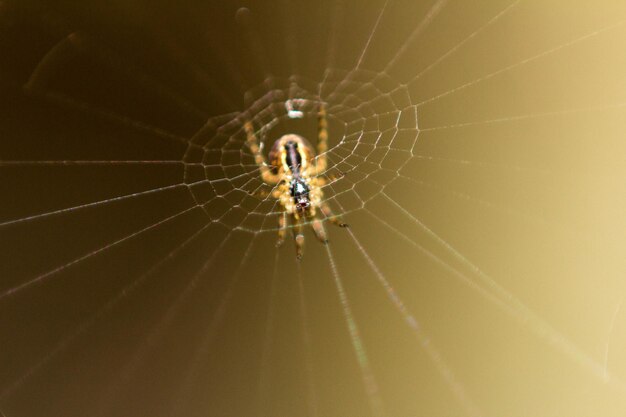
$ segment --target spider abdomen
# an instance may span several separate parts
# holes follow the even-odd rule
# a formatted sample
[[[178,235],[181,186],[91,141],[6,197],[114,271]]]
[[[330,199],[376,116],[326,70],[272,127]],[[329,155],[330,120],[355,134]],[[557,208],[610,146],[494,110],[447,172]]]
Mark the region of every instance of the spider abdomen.
[[[291,171],[290,165],[299,164],[300,171],[306,169],[315,156],[312,146],[308,140],[301,136],[293,134],[288,134],[283,136],[275,142],[270,151],[269,156],[270,163],[275,169],[280,170],[281,168],[286,172]],[[297,160],[292,160],[295,158],[288,158],[288,154],[286,146],[291,143],[293,145]]]

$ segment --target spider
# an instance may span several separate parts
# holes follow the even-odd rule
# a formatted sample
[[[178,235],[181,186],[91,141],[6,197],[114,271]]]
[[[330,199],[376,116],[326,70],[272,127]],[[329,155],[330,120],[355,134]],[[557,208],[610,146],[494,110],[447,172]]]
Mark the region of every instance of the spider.
[[[261,178],[265,183],[274,187],[271,193],[272,197],[278,199],[283,211],[279,219],[278,239],[276,244],[278,248],[284,243],[289,214],[292,218],[296,251],[296,256],[298,260],[302,258],[305,240],[302,231],[302,221],[310,219],[312,228],[317,238],[324,244],[328,243],[326,232],[322,221],[318,216],[318,208],[330,222],[340,227],[347,227],[323,200],[323,194],[322,187],[327,183],[327,179],[322,176],[327,167],[327,158],[325,153],[328,146],[328,132],[325,106],[321,103],[318,113],[318,127],[317,160],[312,146],[305,138],[294,134],[287,134],[277,139],[270,150],[269,157],[270,165],[267,164],[256,136],[252,122],[248,121],[244,124],[248,145],[255,158],[255,163],[259,167]]]

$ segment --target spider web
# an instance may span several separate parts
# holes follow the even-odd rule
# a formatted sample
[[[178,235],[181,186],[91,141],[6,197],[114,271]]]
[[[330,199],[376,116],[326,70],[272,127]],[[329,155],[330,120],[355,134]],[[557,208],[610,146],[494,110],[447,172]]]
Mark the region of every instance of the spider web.
[[[624,358],[615,345],[623,343],[623,287],[620,283],[619,239],[611,231],[624,229],[618,211],[624,201],[596,184],[606,180],[612,189],[623,170],[608,148],[619,148],[624,101],[622,61],[607,56],[624,32],[623,10],[554,8],[553,14],[527,2],[495,3],[483,9],[438,0],[421,6],[388,1],[370,9],[365,20],[346,23],[352,9],[343,1],[332,6],[326,64],[318,75],[304,69],[309,49],[294,24],[301,7],[282,4],[285,50],[267,51],[247,8],[236,13],[253,69],[263,80],[250,88],[245,72],[222,60],[241,91],[242,106],[178,49],[167,43],[164,50],[189,65],[187,73],[235,111],[207,112],[191,88],[176,87],[85,33],[73,32],[48,48],[24,87],[25,96],[61,117],[73,111],[72,124],[94,125],[103,132],[87,146],[66,131],[57,138],[47,130],[31,149],[9,149],[0,169],[15,172],[16,208],[5,208],[0,226],[7,243],[0,302],[5,303],[9,366],[0,384],[0,404],[7,416],[34,415],[123,415],[131,406],[151,415],[204,415],[214,407],[216,415],[565,415],[593,413],[601,401],[606,415],[620,415],[624,408]],[[252,121],[265,153],[283,133],[299,133],[315,142],[317,110],[322,102],[327,108],[330,132],[324,200],[352,226],[344,231],[327,226],[331,243],[323,247],[308,234],[304,261],[297,263],[292,248],[274,249],[280,211],[247,146],[243,123]],[[144,106],[125,103],[123,88],[96,94],[60,75],[89,73],[88,61],[107,66],[146,96]],[[602,153],[585,157],[564,150],[587,141],[600,128]],[[589,223],[580,222],[581,212],[563,207],[582,202],[610,215]],[[590,199],[579,200],[563,190],[591,178]],[[589,76],[564,77],[565,70],[595,61],[602,63]],[[290,74],[272,75],[271,54],[284,54]],[[74,372],[81,375],[47,395],[43,388]],[[89,380],[98,381],[75,403],[65,404]],[[562,13],[572,27],[558,30],[555,23]],[[540,35],[530,36],[525,26],[536,21]],[[589,177],[572,174],[586,165],[592,168]],[[593,237],[604,251],[580,243]],[[611,89],[595,82],[607,76]],[[270,8],[253,12],[262,20]],[[30,404],[36,394],[44,408]],[[591,233],[571,232],[589,226]],[[476,59],[492,53],[497,59]],[[40,327],[53,329],[41,336]]]
[[[314,120],[321,101],[325,103],[331,125],[336,125],[340,132],[325,155],[331,167],[321,176],[332,178],[329,184],[322,187],[325,201],[336,207],[341,207],[340,214],[344,215],[363,208],[391,182],[400,175],[400,171],[412,156],[418,135],[416,106],[411,105],[408,91],[386,76],[362,70],[351,72],[329,70],[322,82],[317,83],[298,77],[283,80],[271,78],[247,93],[246,97],[251,103],[245,113],[211,118],[203,128],[193,137],[185,154],[185,179],[198,205],[202,206],[211,221],[219,222],[232,229],[239,229],[254,233],[276,230],[281,208],[272,197],[259,198],[260,192],[266,188],[261,180],[254,159],[247,146],[243,126],[246,120],[251,120],[259,131],[262,147],[271,148],[276,128],[294,118],[287,103],[297,103],[298,118]]]

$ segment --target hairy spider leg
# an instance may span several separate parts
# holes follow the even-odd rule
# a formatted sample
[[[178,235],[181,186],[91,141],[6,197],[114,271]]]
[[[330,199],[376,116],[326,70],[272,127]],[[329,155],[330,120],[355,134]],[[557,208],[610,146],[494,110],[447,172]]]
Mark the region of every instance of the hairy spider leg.
[[[280,181],[280,177],[278,174],[274,174],[271,169],[267,164],[264,156],[260,148],[258,140],[256,136],[252,122],[248,121],[243,125],[247,136],[247,143],[254,156],[255,162],[259,167],[262,180],[269,185],[275,185]]]
[[[305,240],[302,231],[302,226],[300,217],[294,217],[294,223],[293,230],[296,249],[296,256],[299,261],[303,257],[304,245]]]
[[[330,182],[332,183],[344,177],[345,177],[346,174],[344,172],[338,171],[339,172],[328,174],[323,174],[326,179]]]
[[[284,211],[280,216],[278,219],[279,226],[278,235],[278,239],[276,243],[276,247],[278,247],[282,246],[285,240],[285,237],[287,229],[287,220],[288,214]]]
[[[330,207],[327,203],[322,203],[320,207],[321,210],[328,220],[332,223],[340,227],[348,227],[348,224],[342,222],[341,220],[341,216],[337,215],[335,215]]]
[[[311,226],[315,234],[319,241],[325,244],[328,243],[328,240],[325,228],[324,227],[323,222],[318,218],[316,218],[312,221]]]

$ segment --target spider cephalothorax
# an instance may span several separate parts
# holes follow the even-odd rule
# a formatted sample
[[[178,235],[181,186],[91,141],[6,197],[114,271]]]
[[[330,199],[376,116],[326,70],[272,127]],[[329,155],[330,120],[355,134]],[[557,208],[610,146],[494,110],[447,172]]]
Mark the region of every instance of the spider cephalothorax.
[[[269,154],[269,166],[265,161],[251,122],[245,122],[245,129],[247,136],[247,142],[255,158],[255,162],[259,167],[261,177],[265,183],[275,186],[271,196],[278,199],[283,210],[283,214],[279,219],[278,246],[283,244],[286,232],[288,215],[292,216],[297,258],[302,258],[304,242],[301,225],[302,220],[311,220],[311,225],[318,239],[324,243],[328,242],[322,221],[318,217],[318,209],[332,222],[342,227],[347,226],[334,215],[328,205],[322,201],[323,197],[322,187],[328,181],[323,176],[327,166],[326,152],[327,148],[328,134],[325,107],[321,105],[318,116],[318,138],[317,151],[319,155],[316,160],[314,150],[310,143],[303,137],[293,134],[284,135],[275,142]]]

